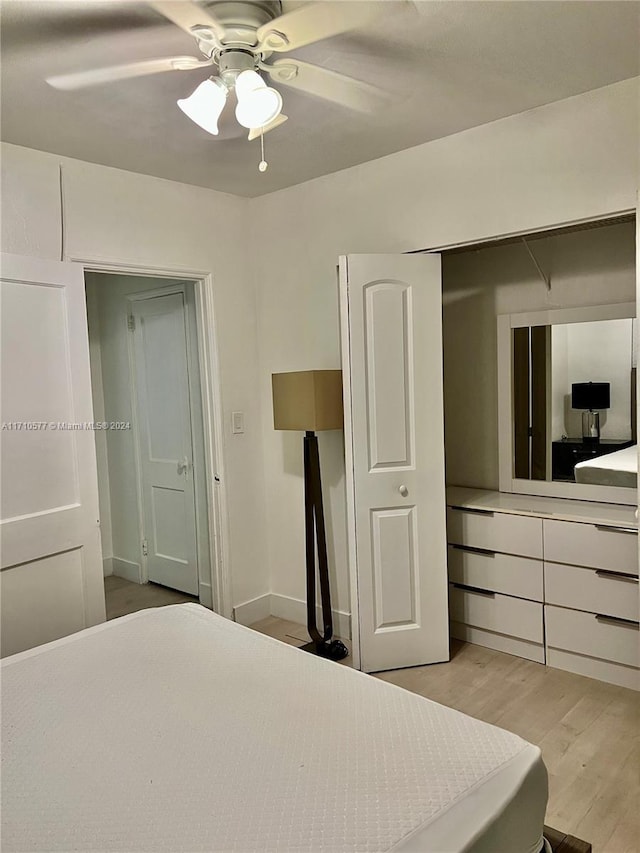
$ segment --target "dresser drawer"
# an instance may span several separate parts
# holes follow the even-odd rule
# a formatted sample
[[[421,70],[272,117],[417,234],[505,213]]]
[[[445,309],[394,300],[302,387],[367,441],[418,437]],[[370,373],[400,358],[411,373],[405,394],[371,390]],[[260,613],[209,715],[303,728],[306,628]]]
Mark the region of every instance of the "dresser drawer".
[[[544,546],[544,560],[553,562],[625,572],[629,574],[638,574],[638,538],[637,531],[591,524],[544,519],[543,524]]]
[[[545,603],[581,610],[637,621],[639,616],[638,578],[634,575],[602,570],[551,563],[544,563]]]
[[[488,593],[481,590],[472,590],[451,584],[449,600],[451,618],[454,622],[543,644],[543,612],[541,604],[495,593]]]
[[[449,578],[452,582],[537,601],[543,601],[543,573],[542,562],[536,559],[486,551],[467,550],[464,546],[449,545],[448,550],[448,564]]]
[[[640,665],[638,624],[621,622],[598,618],[593,614],[546,605],[545,610],[546,640],[547,647],[571,652],[636,668]]]
[[[537,558],[542,558],[542,519],[533,517],[489,512],[453,507],[447,509],[447,534],[449,543],[493,551]]]

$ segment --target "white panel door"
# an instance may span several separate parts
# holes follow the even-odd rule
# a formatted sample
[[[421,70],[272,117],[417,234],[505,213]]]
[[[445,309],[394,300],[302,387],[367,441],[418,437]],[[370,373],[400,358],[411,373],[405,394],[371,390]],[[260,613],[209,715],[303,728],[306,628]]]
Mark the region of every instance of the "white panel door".
[[[83,268],[79,265],[2,254],[1,259],[1,398],[2,408],[0,504],[0,525],[2,565],[3,654],[13,653],[105,620],[105,609],[98,508],[98,496]]]
[[[147,545],[147,572],[148,580],[198,596],[198,580],[195,502],[185,306],[183,292],[164,295],[132,301],[133,326],[137,424],[140,452],[144,533]]]
[[[441,264],[439,255],[351,255],[341,259],[340,270],[347,462],[352,610],[356,658],[359,644],[361,670],[373,671],[449,660],[446,554],[441,319]]]

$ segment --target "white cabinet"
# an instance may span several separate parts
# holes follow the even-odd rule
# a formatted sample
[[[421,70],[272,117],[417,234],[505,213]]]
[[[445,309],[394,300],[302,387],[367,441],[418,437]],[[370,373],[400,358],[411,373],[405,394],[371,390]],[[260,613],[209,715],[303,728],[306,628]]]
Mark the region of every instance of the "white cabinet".
[[[545,605],[545,620],[547,644],[547,663],[552,666],[634,689],[640,689],[638,641],[638,623],[593,613]]]
[[[543,623],[543,604],[542,521],[538,518],[495,512],[479,508],[456,505],[449,507],[447,514],[451,633],[454,637],[543,663],[545,659]]]
[[[619,685],[640,690],[638,558],[637,522],[632,508],[463,489],[448,489],[448,568],[450,584],[451,636]]]
[[[453,544],[469,546],[512,554],[538,558],[542,558],[542,527],[539,519],[520,515],[511,515],[473,508],[450,506],[447,512],[447,523],[448,541]]]
[[[543,602],[543,574],[541,561],[492,551],[483,551],[455,544],[448,547],[448,558],[449,580],[454,583],[491,590],[502,594]]]
[[[544,560],[603,569],[612,569],[638,575],[638,539],[637,528],[610,524],[579,523],[568,521],[544,519]]]
[[[639,602],[638,583],[638,529],[613,525],[543,519],[544,555],[546,657],[549,665],[635,689],[640,689]]]
[[[452,636],[539,662],[544,663],[543,606],[539,603],[461,585],[451,584],[450,591],[450,608]]]
[[[544,562],[544,583],[546,603],[562,607],[581,610],[595,614],[600,614],[638,622],[639,616],[638,577],[633,575],[611,570],[596,569]]]

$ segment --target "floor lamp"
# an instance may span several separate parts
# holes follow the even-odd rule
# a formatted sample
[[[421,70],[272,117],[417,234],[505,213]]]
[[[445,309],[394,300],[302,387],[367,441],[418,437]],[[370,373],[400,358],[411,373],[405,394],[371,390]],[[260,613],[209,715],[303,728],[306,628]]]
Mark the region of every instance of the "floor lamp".
[[[333,639],[333,631],[325,528],[323,509],[318,444],[316,431],[343,429],[342,375],[339,369],[272,374],[274,425],[275,430],[303,430],[305,517],[307,615],[307,628],[312,641],[301,648],[307,651],[336,661],[348,656],[348,649],[341,641]],[[321,598],[323,629],[321,633],[317,626],[316,613],[316,552],[318,560],[318,576]]]

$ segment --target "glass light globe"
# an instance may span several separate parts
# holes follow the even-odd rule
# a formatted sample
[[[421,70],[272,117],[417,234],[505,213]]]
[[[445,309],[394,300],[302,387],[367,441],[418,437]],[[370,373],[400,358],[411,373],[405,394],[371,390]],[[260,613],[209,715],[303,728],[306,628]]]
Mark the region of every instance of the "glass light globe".
[[[235,82],[235,89],[239,101],[243,96],[259,88],[266,88],[266,84],[263,78],[254,70],[245,70],[238,75]]]
[[[278,116],[282,109],[282,98],[277,90],[265,86],[254,90],[239,98],[236,110],[236,118],[242,126],[249,129],[265,126]]]
[[[218,135],[218,120],[226,102],[228,91],[225,85],[220,80],[209,78],[200,84],[188,98],[178,100],[177,105],[189,118],[210,134]]]

